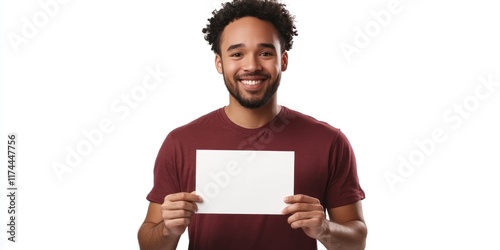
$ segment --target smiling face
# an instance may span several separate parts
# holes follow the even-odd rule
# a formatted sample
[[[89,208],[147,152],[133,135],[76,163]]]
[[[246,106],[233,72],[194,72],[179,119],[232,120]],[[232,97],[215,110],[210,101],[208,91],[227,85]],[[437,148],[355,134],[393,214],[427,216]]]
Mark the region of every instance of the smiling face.
[[[279,86],[281,77],[281,72],[286,70],[288,58],[287,52],[282,52],[278,33],[272,23],[252,17],[243,17],[232,22],[226,26],[221,36],[220,47],[221,54],[216,54],[216,66],[219,73],[223,74],[224,81],[227,88],[231,95],[231,103],[237,101],[241,106],[252,109],[259,108],[269,103],[269,101],[276,98],[276,92]]]

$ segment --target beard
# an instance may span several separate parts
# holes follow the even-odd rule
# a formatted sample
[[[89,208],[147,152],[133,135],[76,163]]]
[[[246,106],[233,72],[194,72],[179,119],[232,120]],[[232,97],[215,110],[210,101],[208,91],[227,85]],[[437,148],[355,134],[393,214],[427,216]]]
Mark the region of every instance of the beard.
[[[223,70],[223,76],[226,87],[232,97],[236,99],[240,105],[246,108],[251,109],[256,109],[261,107],[267,104],[271,98],[275,95],[280,84],[281,74],[279,74],[277,78],[264,88],[264,92],[260,98],[244,98],[238,82],[241,77],[255,76],[266,77],[266,80],[271,78],[270,75],[262,73],[254,73],[241,75],[237,75],[233,77],[232,81],[225,75]]]

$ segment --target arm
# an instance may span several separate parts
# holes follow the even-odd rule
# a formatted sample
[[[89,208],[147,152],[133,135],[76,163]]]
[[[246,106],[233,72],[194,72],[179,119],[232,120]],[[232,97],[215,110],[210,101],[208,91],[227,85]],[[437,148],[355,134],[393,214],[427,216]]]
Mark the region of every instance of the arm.
[[[195,194],[185,193],[179,193],[166,196],[163,204],[154,203],[150,203],[146,217],[138,232],[138,237],[140,249],[144,250],[167,249],[175,249],[182,234],[190,223],[190,219],[197,209],[196,202],[201,202],[201,198]]]
[[[290,214],[288,221],[293,229],[301,228],[310,237],[319,240],[326,248],[331,250],[354,249],[364,249],[366,244],[367,228],[364,221],[362,210],[361,201],[355,203],[335,208],[328,209],[330,220],[327,220],[325,215],[324,210],[319,201],[315,198],[303,195],[294,195],[285,199],[286,203],[291,204],[283,210],[283,214]]]
[[[328,249],[365,249],[367,233],[367,228],[363,217],[361,201],[351,204],[327,210],[331,219],[328,223],[329,226],[324,237],[318,239]]]
[[[151,250],[156,249],[176,249],[180,236],[171,235],[169,236],[161,216],[161,204],[151,202],[149,205],[147,214],[145,220],[141,226],[138,233],[138,237],[140,248],[144,250],[149,249]]]

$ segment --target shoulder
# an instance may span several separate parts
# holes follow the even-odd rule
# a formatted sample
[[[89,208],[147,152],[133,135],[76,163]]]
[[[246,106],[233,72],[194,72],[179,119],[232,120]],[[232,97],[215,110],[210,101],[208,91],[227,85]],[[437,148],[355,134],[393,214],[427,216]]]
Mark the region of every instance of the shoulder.
[[[283,124],[289,124],[288,127],[290,127],[290,131],[296,139],[301,138],[298,140],[310,140],[314,141],[318,143],[325,143],[338,146],[339,147],[350,147],[350,142],[346,135],[342,132],[340,128],[333,126],[328,123],[324,121],[319,120],[313,117],[291,109],[284,106],[283,119]]]
[[[306,131],[310,133],[325,135],[331,135],[337,137],[342,133],[339,128],[335,127],[324,121],[321,121],[309,115],[304,114],[298,111],[285,107],[283,107],[284,111],[281,118],[285,124],[287,123],[291,124],[294,129],[298,129],[302,131]]]
[[[179,131],[195,129],[207,126],[210,126],[216,122],[220,117],[220,112],[222,108],[219,108],[196,119],[186,124],[175,129],[174,131]]]
[[[205,131],[210,128],[216,126],[220,123],[220,114],[221,108],[215,110],[200,117],[186,124],[176,128],[169,133],[169,136],[180,137],[189,136],[201,131]]]

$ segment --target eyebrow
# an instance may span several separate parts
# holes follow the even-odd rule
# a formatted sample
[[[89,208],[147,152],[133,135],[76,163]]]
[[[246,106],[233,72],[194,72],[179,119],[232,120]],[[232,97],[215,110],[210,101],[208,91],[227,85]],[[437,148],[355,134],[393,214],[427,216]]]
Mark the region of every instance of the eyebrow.
[[[228,47],[227,52],[231,51],[236,49],[245,47],[246,46],[242,43],[238,43],[240,44],[235,44],[231,45]],[[268,48],[271,49],[276,50],[274,44],[270,43],[260,43],[259,42],[258,47]]]

